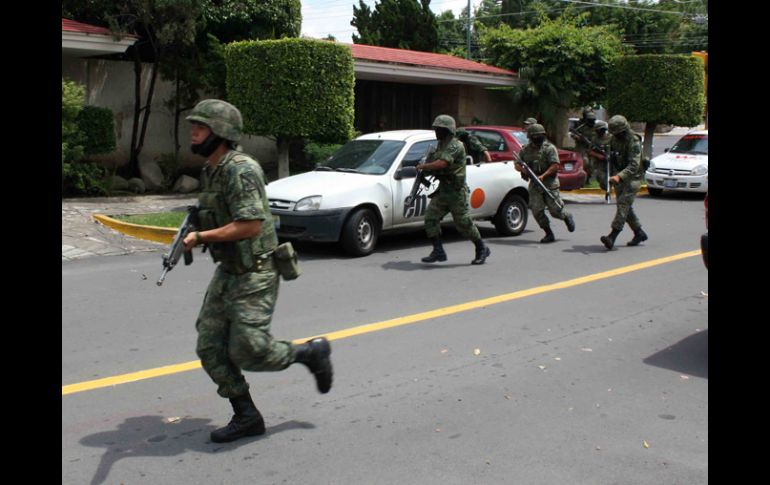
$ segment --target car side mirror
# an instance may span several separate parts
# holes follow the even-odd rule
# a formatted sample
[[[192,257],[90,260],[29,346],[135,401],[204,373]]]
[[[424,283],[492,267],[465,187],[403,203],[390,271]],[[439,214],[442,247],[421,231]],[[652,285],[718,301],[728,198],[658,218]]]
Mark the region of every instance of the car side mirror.
[[[670,148],[665,148],[664,150],[664,154],[665,153],[669,152]]]
[[[413,166],[409,167],[403,167],[396,172],[395,177],[396,180],[400,180],[404,178],[413,178],[417,176],[417,169]]]

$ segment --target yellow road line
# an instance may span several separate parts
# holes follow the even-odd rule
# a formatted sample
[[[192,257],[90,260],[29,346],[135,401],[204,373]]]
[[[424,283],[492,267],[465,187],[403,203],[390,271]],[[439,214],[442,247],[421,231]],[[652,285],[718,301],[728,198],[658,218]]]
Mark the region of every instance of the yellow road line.
[[[428,320],[510,301],[605,279],[700,255],[700,249],[648,261],[561,282],[546,285],[455,305],[375,323],[358,326],[325,334],[293,340],[294,343],[300,343],[318,336],[324,336],[330,340],[337,340]],[[200,360],[172,365],[126,374],[62,386],[62,395],[70,394],[178,373],[200,368]]]

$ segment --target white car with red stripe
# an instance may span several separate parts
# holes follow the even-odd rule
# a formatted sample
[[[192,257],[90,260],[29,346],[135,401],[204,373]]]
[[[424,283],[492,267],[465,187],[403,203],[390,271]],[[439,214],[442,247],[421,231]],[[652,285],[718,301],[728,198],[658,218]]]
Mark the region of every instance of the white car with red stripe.
[[[382,232],[405,228],[422,228],[429,197],[438,185],[435,181],[428,187],[422,187],[410,205],[404,206],[416,177],[415,166],[437,142],[433,130],[403,130],[367,134],[350,141],[313,171],[277,180],[268,184],[267,193],[272,214],[276,217],[279,238],[318,241],[340,241],[347,252],[357,256],[369,255],[375,248],[378,237]],[[528,186],[510,160],[466,166],[466,181],[470,191],[470,209],[473,220],[491,220],[502,236],[515,236],[522,233],[528,223]]]
[[[660,155],[653,158],[645,174],[645,178],[649,194],[653,196],[659,195],[665,190],[706,193],[708,192],[708,129],[689,132],[676,142],[671,149]]]

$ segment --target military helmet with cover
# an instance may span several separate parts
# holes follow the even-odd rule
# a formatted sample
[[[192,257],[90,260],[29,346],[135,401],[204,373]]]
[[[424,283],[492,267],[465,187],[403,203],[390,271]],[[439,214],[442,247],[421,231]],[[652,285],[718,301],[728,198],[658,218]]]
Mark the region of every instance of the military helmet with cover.
[[[448,115],[438,115],[435,119],[432,125],[434,128],[438,127],[445,128],[449,131],[454,135],[456,132],[456,124],[455,119]]]
[[[630,129],[630,125],[625,117],[621,115],[615,115],[610,118],[608,123],[608,127],[609,131],[612,135],[616,135],[621,133]]]
[[[546,133],[545,128],[540,124],[535,123],[528,127],[527,132],[527,134],[528,138],[532,138],[534,136],[541,135],[545,135]]]
[[[203,124],[209,127],[214,134],[222,138],[235,142],[239,141],[242,135],[243,127],[242,117],[240,111],[233,105],[224,101],[216,99],[208,99],[200,102],[194,107],[190,115],[186,117],[186,120]]]
[[[538,123],[536,122],[538,121],[534,118],[530,117],[524,120],[524,125],[528,127],[531,125]]]
[[[608,130],[608,123],[602,120],[597,120],[594,126],[595,131],[604,130]]]

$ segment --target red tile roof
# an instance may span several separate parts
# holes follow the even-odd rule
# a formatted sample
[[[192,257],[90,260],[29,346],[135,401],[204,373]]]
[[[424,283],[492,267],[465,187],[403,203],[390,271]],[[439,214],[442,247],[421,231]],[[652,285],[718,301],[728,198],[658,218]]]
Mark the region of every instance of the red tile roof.
[[[515,76],[515,72],[448,55],[383,47],[372,46],[360,44],[349,44],[351,48],[354,59],[388,63],[407,64],[420,66],[491,74]]]
[[[62,32],[72,32],[88,34],[108,35],[112,35],[109,30],[109,29],[62,18]],[[129,34],[123,34],[124,37],[132,37],[136,38],[136,36]]]

